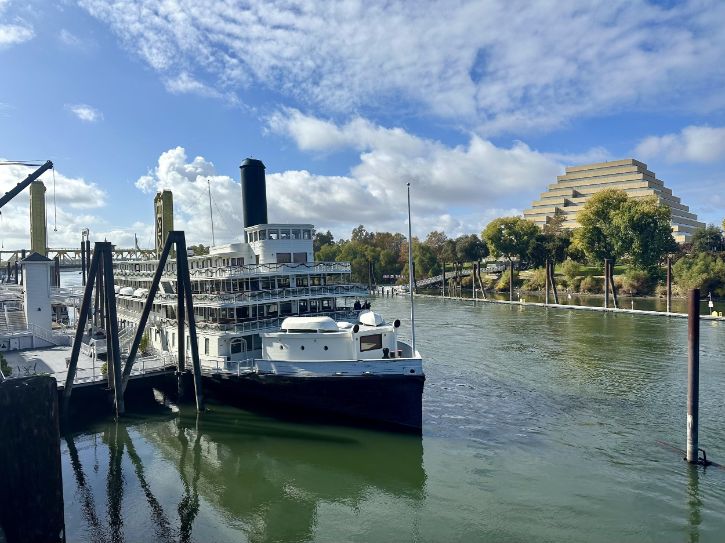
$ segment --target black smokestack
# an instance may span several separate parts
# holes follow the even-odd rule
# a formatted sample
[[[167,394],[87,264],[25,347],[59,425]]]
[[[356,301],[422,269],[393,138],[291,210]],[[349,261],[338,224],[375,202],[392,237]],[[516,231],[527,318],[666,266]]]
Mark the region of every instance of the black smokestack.
[[[268,223],[267,214],[265,165],[260,161],[255,159],[248,158],[240,165],[241,175],[242,194],[244,221],[244,228]]]

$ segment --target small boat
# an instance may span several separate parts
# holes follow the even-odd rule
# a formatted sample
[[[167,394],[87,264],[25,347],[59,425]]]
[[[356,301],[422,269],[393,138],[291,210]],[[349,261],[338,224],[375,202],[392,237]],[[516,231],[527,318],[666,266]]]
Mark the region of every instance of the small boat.
[[[217,386],[241,398],[262,402],[291,413],[310,412],[347,421],[353,420],[398,430],[420,433],[422,426],[422,396],[425,379],[420,354],[398,337],[399,320],[388,324],[381,315],[372,311],[362,311],[356,323],[335,321],[327,316],[303,317],[289,317],[284,320],[279,331],[262,334],[262,358],[254,360],[252,367],[236,376],[221,373],[213,380]]]

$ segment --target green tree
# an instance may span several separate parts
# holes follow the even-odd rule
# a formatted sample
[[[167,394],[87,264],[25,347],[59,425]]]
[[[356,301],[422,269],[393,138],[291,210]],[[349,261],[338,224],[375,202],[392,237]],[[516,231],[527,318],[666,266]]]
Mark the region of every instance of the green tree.
[[[660,263],[666,254],[677,251],[677,245],[672,235],[671,222],[671,209],[666,205],[660,203],[656,196],[642,199],[628,199],[613,215],[614,228],[619,231],[616,235],[620,253],[628,256],[633,267],[647,272],[652,276],[656,275],[657,270]]]
[[[711,224],[705,227],[697,229],[693,234],[692,239],[692,251],[696,253],[709,252],[716,252],[724,250],[723,234],[722,230],[714,224]]]
[[[198,256],[205,255],[209,254],[209,246],[204,246],[203,244],[200,244],[196,245],[191,245],[187,247],[187,250],[192,252],[194,256]]]
[[[494,220],[488,224],[481,235],[488,247],[491,255],[498,258],[502,256],[512,261],[513,258],[518,258],[521,262],[525,261],[539,232],[538,226],[534,223],[519,217],[503,217]]]
[[[316,256],[320,250],[323,246],[330,245],[334,244],[334,238],[332,233],[328,229],[328,231],[324,233],[316,231],[314,235],[313,242],[313,251]]]
[[[580,226],[574,233],[574,242],[577,247],[582,250],[590,261],[598,263],[605,259],[616,259],[622,256],[625,246],[620,237],[620,229],[616,226],[614,218],[618,211],[625,205],[628,200],[627,194],[623,190],[605,189],[594,194],[585,204],[577,216]]]
[[[478,261],[488,256],[489,251],[487,245],[475,234],[468,235],[462,235],[455,240],[455,251],[457,260],[461,262],[473,262]]]

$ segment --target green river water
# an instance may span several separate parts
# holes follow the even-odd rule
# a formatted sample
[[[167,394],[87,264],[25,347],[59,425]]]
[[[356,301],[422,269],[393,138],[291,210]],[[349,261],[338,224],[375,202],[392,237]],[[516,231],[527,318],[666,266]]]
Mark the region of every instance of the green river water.
[[[684,448],[687,356],[687,322],[682,319],[498,305],[425,298],[416,301],[417,341],[425,360],[424,427],[422,438],[360,429],[281,421],[216,404],[198,418],[191,407],[128,416],[120,423],[104,422],[87,426],[62,439],[63,475],[68,541],[328,542],[467,541],[536,542],[725,541],[725,469],[689,467],[677,452],[658,445],[658,439]],[[702,322],[700,444],[712,459],[725,465],[725,322]],[[410,320],[406,298],[377,298],[372,305],[388,319]]]

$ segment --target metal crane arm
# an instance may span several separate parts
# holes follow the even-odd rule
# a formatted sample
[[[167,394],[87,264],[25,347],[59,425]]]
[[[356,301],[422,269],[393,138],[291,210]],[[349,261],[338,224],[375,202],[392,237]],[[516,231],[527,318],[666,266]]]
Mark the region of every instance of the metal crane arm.
[[[0,209],[14,198],[47,170],[53,168],[53,163],[49,160],[48,160],[34,172],[29,175],[12,189],[10,191],[6,192],[4,196],[0,197]]]

